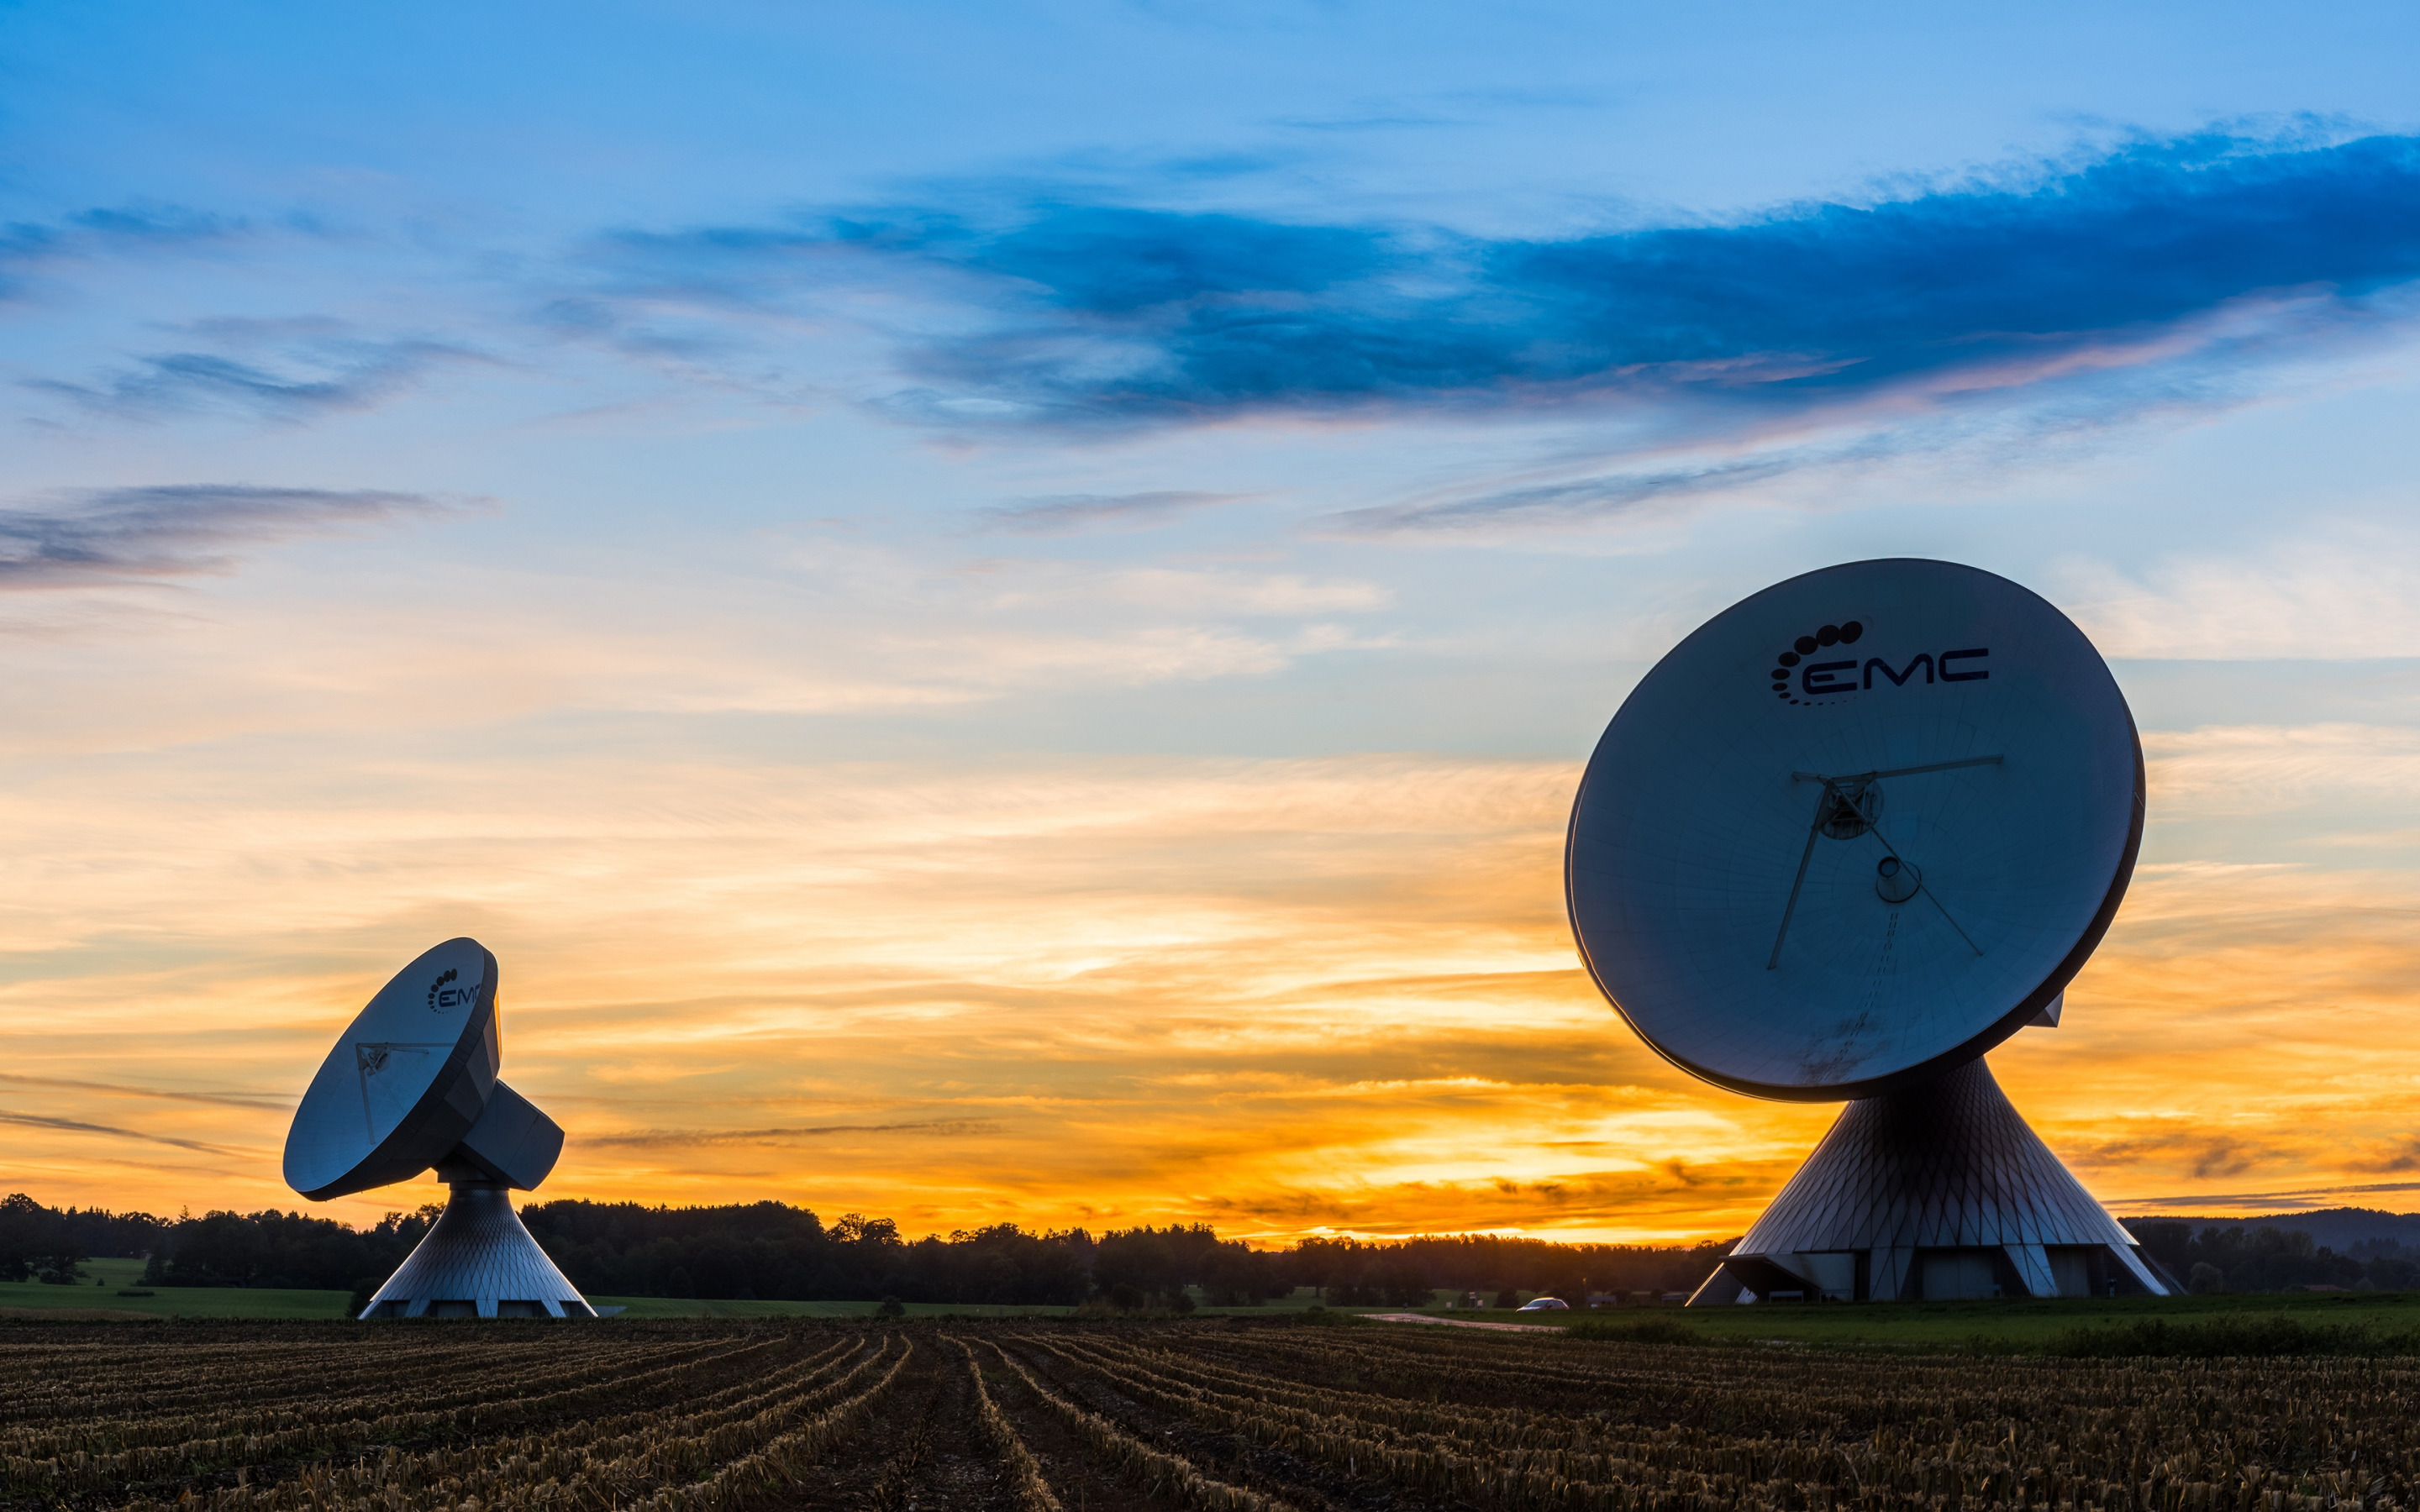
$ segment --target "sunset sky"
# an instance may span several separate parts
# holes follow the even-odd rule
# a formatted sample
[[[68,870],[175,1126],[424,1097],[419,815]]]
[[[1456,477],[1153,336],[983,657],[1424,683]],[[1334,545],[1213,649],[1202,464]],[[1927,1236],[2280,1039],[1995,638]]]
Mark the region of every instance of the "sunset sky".
[[[1633,682],[1690,627],[1779,578],[1871,555],[1939,555],[2009,575],[2062,606],[2108,656],[2144,733],[2152,807],[2133,891],[2055,1029],[2027,1029],[1991,1058],[2019,1109],[2118,1212],[2420,1205],[2420,11],[2391,6],[1870,7],[1313,4],[462,5],[0,4],[0,1191],[155,1212],[298,1206],[277,1159],[291,1107],[338,1028],[411,956],[466,933],[501,958],[506,1075],[570,1133],[546,1197],[789,1201],[936,1229],[1203,1221],[1250,1239],[1470,1229],[1639,1241],[1736,1235],[1837,1114],[1700,1086],[1639,1044],[1581,976],[1561,911],[1561,832],[1581,763]],[[428,1179],[314,1208],[353,1222],[436,1198]]]

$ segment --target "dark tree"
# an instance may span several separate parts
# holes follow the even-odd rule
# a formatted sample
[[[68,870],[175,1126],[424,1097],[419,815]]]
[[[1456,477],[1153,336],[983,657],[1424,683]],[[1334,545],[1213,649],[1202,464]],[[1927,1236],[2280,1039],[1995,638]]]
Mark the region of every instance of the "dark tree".
[[[1255,1249],[1202,1225],[1138,1227],[1094,1236],[1081,1229],[1037,1232],[1008,1223],[908,1241],[894,1221],[848,1212],[828,1226],[813,1211],[776,1201],[681,1208],[560,1199],[522,1210],[530,1231],[576,1285],[591,1295],[912,1302],[942,1304],[1071,1305],[1097,1297],[1126,1307],[1190,1308],[1195,1289],[1214,1305],[1246,1305],[1307,1286],[1343,1304],[1421,1305],[1435,1286],[1461,1291],[1552,1291],[1578,1303],[1581,1276],[1600,1291],[1694,1289],[1728,1246],[1649,1247],[1562,1244],[1492,1236],[1425,1236],[1393,1242],[1314,1238],[1287,1250]],[[0,1278],[24,1279],[41,1271],[67,1277],[85,1256],[147,1256],[145,1285],[297,1288],[351,1291],[382,1282],[422,1239],[441,1210],[435,1202],[361,1229],[302,1212],[212,1212],[170,1220],[96,1210],[52,1210],[23,1194],[0,1200]],[[2187,1242],[2191,1263],[2206,1246],[2229,1281],[2248,1259],[2259,1262],[2246,1279],[2343,1273],[2379,1286],[2407,1284],[2420,1257],[2395,1247],[2353,1257],[2213,1230]]]

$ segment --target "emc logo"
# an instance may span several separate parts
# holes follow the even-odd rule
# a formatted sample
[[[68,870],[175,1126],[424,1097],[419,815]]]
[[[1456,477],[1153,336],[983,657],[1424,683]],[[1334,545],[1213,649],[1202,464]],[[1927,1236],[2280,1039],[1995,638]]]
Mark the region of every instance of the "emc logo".
[[[467,1004],[473,995],[470,989],[451,986],[459,978],[457,968],[448,968],[433,981],[427,992],[427,1005],[431,1011],[441,1011]]]
[[[1904,687],[1920,673],[1925,685],[1986,680],[1990,670],[1978,664],[1991,654],[1988,647],[1917,654],[1900,668],[1883,657],[1816,659],[1822,653],[1855,643],[1867,631],[1861,621],[1851,620],[1836,625],[1826,624],[1812,634],[1799,636],[1776,660],[1770,682],[1775,696],[1790,703],[1811,703],[1874,688],[1877,673],[1892,687]]]

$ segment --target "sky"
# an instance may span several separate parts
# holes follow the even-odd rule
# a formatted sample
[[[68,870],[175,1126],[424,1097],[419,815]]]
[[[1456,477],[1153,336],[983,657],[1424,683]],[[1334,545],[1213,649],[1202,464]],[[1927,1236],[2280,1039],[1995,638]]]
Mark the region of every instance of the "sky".
[[[2118,1212],[2420,1207],[2420,13],[2401,7],[1739,5],[1105,4],[188,6],[0,3],[0,1185],[50,1202],[159,1211],[306,1207],[354,1223],[435,1198],[433,1180],[308,1206],[279,1180],[289,1111],[338,1029],[405,961],[467,933],[502,961],[505,1076],[569,1132],[544,1198],[792,1202],[936,1230],[1203,1222],[1255,1242],[1462,1229],[1652,1242],[1737,1235],[1838,1114],[1698,1084],[1637,1041],[1582,977],[1561,910],[1561,836],[1581,763],[1631,685],[1691,627],[1780,578],[1872,555],[1938,555],[2009,575],[2061,606],[2108,656],[2144,735],[2151,810],[2133,889],[2055,1028],[2026,1029],[1990,1058],[2019,1109]]]

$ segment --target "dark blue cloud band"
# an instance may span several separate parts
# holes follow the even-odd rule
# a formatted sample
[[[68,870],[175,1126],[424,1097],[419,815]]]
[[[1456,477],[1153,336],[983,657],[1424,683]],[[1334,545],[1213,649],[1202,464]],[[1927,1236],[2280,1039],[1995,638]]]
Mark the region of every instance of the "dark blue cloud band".
[[[1508,406],[1590,395],[1684,393],[1782,403],[1813,403],[1909,383],[2014,384],[2086,348],[2138,347],[2253,295],[2290,290],[2343,302],[2420,277],[2420,139],[2384,136],[2324,142],[2211,135],[2131,145],[2085,163],[1865,205],[1807,205],[1732,224],[1634,230],[1558,240],[1483,239],[1400,228],[1318,225],[1078,204],[1035,204],[991,224],[923,210],[783,230],[724,230],[621,240],[621,266],[719,301],[775,300],[805,270],[861,263],[936,273],[975,317],[905,342],[908,366],[923,388],[904,402],[936,418],[974,419],[965,400],[1024,422],[1109,424],[1373,405]]]

